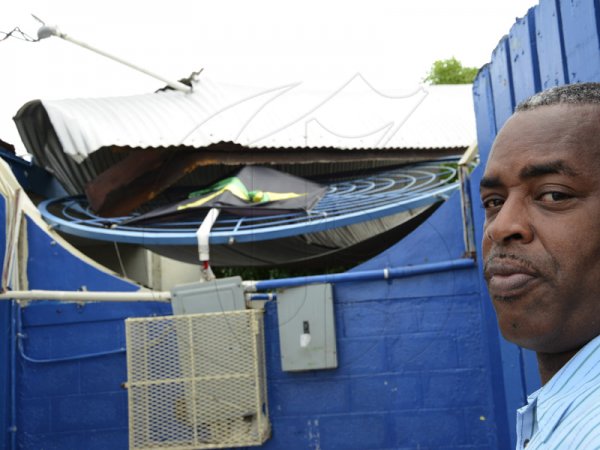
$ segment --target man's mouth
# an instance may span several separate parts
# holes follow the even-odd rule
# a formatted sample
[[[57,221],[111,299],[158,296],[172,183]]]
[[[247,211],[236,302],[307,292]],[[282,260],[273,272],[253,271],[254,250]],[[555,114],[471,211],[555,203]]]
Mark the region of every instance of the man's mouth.
[[[488,286],[490,290],[499,295],[507,295],[525,287],[529,282],[536,278],[531,275],[522,273],[515,273],[507,275],[493,275],[488,281]]]
[[[530,284],[538,278],[537,273],[529,267],[515,259],[498,258],[489,260],[485,268],[485,277],[487,281],[490,294],[495,297],[513,297],[529,287]]]

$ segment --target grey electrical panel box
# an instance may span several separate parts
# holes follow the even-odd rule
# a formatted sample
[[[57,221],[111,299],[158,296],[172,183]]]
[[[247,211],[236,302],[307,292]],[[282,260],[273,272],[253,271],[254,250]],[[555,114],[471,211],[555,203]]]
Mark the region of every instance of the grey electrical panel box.
[[[337,356],[332,289],[330,284],[319,284],[293,288],[277,292],[277,304],[282,370],[287,371],[302,371],[333,368],[337,368]]]
[[[179,285],[172,289],[172,306],[174,315],[217,312],[237,310],[241,310],[245,309],[245,300],[241,277],[232,277],[228,278],[218,279],[212,281],[200,282]]]

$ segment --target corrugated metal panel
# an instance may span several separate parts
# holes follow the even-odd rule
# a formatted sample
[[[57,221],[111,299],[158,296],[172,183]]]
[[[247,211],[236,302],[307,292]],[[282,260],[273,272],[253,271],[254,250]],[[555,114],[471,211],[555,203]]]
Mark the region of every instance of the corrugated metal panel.
[[[79,163],[99,148],[111,146],[143,148],[181,146],[203,148],[218,142],[233,142],[249,148],[299,148],[372,149],[409,148],[414,149],[466,147],[476,138],[470,85],[423,86],[406,95],[390,96],[377,91],[360,76],[356,76],[333,93],[304,91],[301,85],[291,85],[268,89],[220,85],[203,77],[191,94],[168,90],[151,94],[114,98],[41,101],[64,151]]]

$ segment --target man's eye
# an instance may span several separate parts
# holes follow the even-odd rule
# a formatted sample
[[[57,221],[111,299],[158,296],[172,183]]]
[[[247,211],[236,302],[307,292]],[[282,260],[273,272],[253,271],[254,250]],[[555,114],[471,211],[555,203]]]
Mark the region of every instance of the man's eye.
[[[571,198],[571,195],[561,192],[553,191],[551,192],[547,192],[539,196],[539,200],[543,202],[549,203],[562,201],[567,200]]]
[[[501,207],[504,201],[500,198],[490,198],[488,199],[484,199],[482,202],[484,209],[488,210],[489,209],[493,209]]]

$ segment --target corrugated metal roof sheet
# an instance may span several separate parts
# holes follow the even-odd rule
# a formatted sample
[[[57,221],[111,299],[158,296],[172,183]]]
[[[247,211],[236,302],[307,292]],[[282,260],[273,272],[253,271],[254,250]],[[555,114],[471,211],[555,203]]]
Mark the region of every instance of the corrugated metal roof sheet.
[[[220,142],[233,142],[249,148],[332,148],[348,150],[369,149],[422,149],[466,147],[476,139],[471,85],[422,86],[407,95],[397,96],[386,95],[376,90],[362,76],[358,75],[333,92],[304,91],[302,84],[294,84],[268,89],[223,85],[203,77],[195,86],[192,94],[171,90],[127,97],[41,101],[65,153],[79,163],[101,147],[115,146],[143,148],[181,146],[201,148]]]

